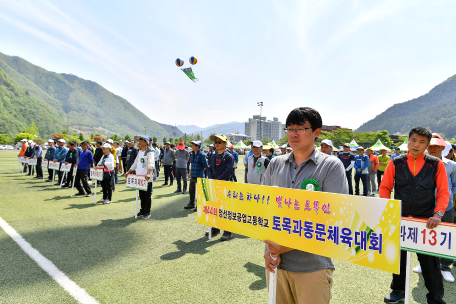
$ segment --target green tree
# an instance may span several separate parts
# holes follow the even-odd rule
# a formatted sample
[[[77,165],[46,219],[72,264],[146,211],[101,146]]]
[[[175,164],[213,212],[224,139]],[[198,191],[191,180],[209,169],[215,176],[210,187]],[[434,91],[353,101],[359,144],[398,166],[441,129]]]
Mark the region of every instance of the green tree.
[[[95,135],[92,133],[91,132],[90,139],[94,139],[93,138]]]
[[[170,137],[168,140],[171,144],[174,143],[174,138]]]
[[[12,139],[6,134],[0,134],[0,144],[8,144],[12,143]]]
[[[266,137],[266,138],[261,139],[261,141],[263,144],[263,145],[267,144],[271,142],[270,138]]]
[[[62,134],[68,134],[66,130],[64,130],[63,129]]]
[[[127,134],[125,136],[125,140],[131,141],[131,137]]]
[[[280,146],[285,144],[288,143],[288,139],[287,134],[285,134],[279,139],[280,140],[276,143]]]
[[[163,145],[167,140],[167,138],[165,137],[163,137]]]
[[[338,129],[331,132],[322,132],[318,138],[319,141],[326,139],[330,139],[335,147],[339,147],[345,143],[350,143],[354,137],[354,132],[351,130],[343,128],[339,129]]]
[[[153,136],[153,140],[152,138],[153,142],[153,143],[157,143],[158,140],[156,136]]]
[[[79,140],[84,141],[84,137],[82,133],[79,133]]]
[[[176,145],[181,141],[183,140],[180,138],[176,138],[175,137],[174,142]]]
[[[232,136],[230,136],[229,140],[231,143],[235,143],[234,137]]]
[[[194,137],[194,141],[195,140],[197,141],[202,140],[200,134],[196,134]]]
[[[36,126],[35,122],[31,121],[33,122],[23,131],[26,133],[32,134],[33,135],[37,135],[38,137],[39,133],[39,128]]]
[[[16,143],[22,140],[23,139],[30,140],[34,140],[35,138],[36,137],[32,134],[23,132],[21,133],[15,134],[15,137],[14,142],[16,142]]]

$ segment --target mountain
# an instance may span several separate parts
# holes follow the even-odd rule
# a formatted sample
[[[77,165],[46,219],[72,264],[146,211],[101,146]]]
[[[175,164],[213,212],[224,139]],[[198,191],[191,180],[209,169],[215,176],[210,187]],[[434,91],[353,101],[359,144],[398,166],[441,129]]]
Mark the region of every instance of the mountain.
[[[216,124],[205,128],[201,128],[197,126],[193,125],[178,125],[177,127],[183,132],[189,134],[199,134],[203,133],[203,137],[206,138],[212,133],[218,134],[222,134],[226,135],[229,133],[237,133],[244,134],[245,130],[245,122],[230,122],[223,124]]]
[[[126,100],[112,93],[93,81],[85,80],[71,74],[60,74],[48,71],[29,62],[19,57],[13,57],[0,53],[0,66],[8,76],[33,96],[51,106],[60,116],[65,118],[73,129],[108,135],[116,134],[123,135],[127,134],[132,135],[143,134],[146,126],[147,133],[160,139],[164,136],[168,137],[172,136],[173,130],[172,125],[160,124],[150,119]],[[182,132],[176,129],[176,136],[183,136]]]
[[[28,91],[23,89],[0,68],[0,134],[7,134],[14,139],[14,134],[22,132],[33,120],[39,129],[39,133],[48,137],[55,130],[60,130],[64,129],[65,122],[61,114],[46,103],[32,96]]]
[[[360,126],[356,131],[363,132],[367,131],[374,132],[382,130],[386,130],[391,134],[398,133],[407,134],[410,129],[416,126],[421,126],[430,128],[432,132],[436,132],[447,138],[452,138],[456,136],[456,74],[435,87],[426,94],[414,99],[401,103],[392,106],[371,120]]]

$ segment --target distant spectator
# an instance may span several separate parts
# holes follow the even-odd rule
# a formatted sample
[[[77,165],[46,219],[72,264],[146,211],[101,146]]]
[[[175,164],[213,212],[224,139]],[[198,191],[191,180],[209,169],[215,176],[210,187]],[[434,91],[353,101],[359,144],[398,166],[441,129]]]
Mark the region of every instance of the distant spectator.
[[[382,155],[378,156],[379,164],[379,166],[377,172],[377,182],[379,188],[380,186],[382,178],[382,177],[386,169],[387,165],[391,159],[391,157],[387,155],[387,151],[386,149],[382,149],[381,151]]]
[[[377,168],[378,170],[379,162],[377,156],[373,155],[373,151],[372,148],[367,148],[366,153],[369,158],[368,172],[367,177],[367,181],[368,195],[376,195],[376,190],[377,188],[375,180],[376,180]]]
[[[177,183],[177,190],[173,193],[180,194],[178,193],[186,194],[187,186],[187,164],[189,160],[190,156],[189,152],[185,149],[185,145],[182,141],[177,145],[177,149],[175,152],[176,163],[175,176]],[[183,186],[182,188],[181,179],[183,180]]]
[[[363,196],[367,196],[367,175],[368,171],[369,157],[366,155],[364,155],[364,149],[361,145],[360,147],[359,145],[358,150],[359,155],[355,157],[355,166],[354,164],[355,172],[355,195],[359,195],[360,194],[359,185],[359,181],[361,180],[363,184]]]
[[[352,169],[355,163],[355,157],[350,151],[350,145],[346,142],[343,146],[343,152],[338,155],[339,158],[342,162],[344,166],[346,171],[346,175],[348,183],[349,189],[349,194],[353,196],[352,179]]]
[[[237,168],[239,160],[239,156],[237,152],[235,150],[234,152],[234,147],[235,146],[231,145],[227,147],[229,151],[232,155],[233,157],[233,172],[231,177],[231,181],[237,182],[237,178],[236,177],[235,172]]]

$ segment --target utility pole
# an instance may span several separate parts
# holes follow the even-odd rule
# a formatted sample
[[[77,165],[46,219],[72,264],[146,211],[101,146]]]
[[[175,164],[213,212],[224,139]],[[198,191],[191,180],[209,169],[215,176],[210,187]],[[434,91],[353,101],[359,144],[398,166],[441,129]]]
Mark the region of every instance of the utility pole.
[[[261,101],[262,102],[257,102],[257,105],[260,106],[260,115],[259,130],[259,137],[261,137],[257,140],[261,140],[262,135],[261,124],[261,118],[262,112],[263,102]]]
[[[147,135],[147,126],[145,126],[144,131],[144,135]]]
[[[66,121],[66,123],[67,129],[66,127],[67,131],[67,134],[69,134],[68,121]]]
[[[175,141],[176,133],[176,124],[173,128],[173,136],[175,137],[173,137]]]

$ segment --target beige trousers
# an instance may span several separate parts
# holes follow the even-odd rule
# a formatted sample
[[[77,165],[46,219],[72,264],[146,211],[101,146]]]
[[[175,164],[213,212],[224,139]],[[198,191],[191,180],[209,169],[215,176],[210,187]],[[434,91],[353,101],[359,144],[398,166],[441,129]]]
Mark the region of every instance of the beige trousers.
[[[329,304],[331,297],[331,290],[333,282],[333,269],[324,269],[310,273],[298,273],[281,270],[278,270],[277,279],[276,304]],[[267,283],[269,287],[269,273],[266,269]]]

